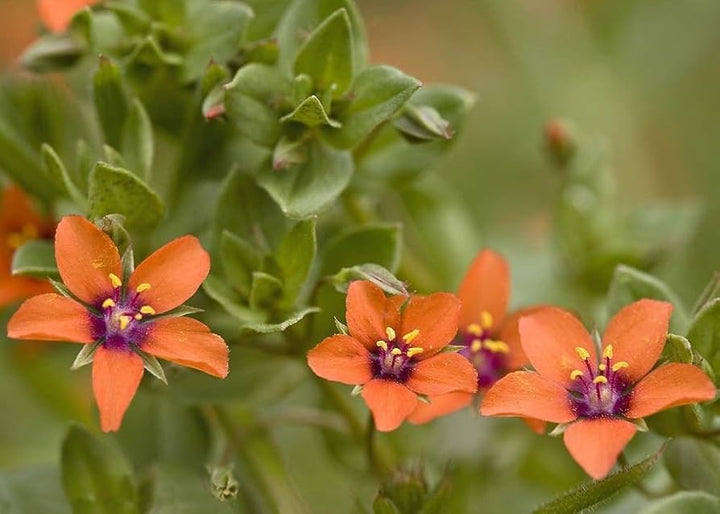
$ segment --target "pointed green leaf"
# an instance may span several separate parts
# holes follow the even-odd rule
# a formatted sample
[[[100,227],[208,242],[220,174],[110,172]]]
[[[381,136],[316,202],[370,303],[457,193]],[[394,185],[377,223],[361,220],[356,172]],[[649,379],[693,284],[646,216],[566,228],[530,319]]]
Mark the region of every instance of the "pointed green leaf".
[[[121,148],[122,132],[129,110],[129,100],[124,79],[120,70],[108,57],[100,56],[98,67],[93,78],[93,96],[98,117],[107,143],[116,148]]]
[[[717,371],[720,371],[720,298],[716,298],[705,304],[696,315],[692,322],[687,334],[687,338],[692,345],[692,348],[705,358],[712,368],[716,371],[715,376],[720,375]]]
[[[248,306],[243,304],[242,300],[239,296],[226,282],[215,276],[209,274],[202,286],[204,292],[212,299],[218,303],[231,315],[243,323],[263,323],[266,319],[266,314],[249,308]]]
[[[222,232],[220,240],[220,254],[225,274],[232,285],[245,297],[249,297],[252,278],[252,273],[260,268],[261,260],[261,254],[256,248],[244,239],[226,230]]]
[[[165,207],[161,199],[140,179],[125,169],[113,167],[99,161],[91,173],[89,188],[89,211],[91,216],[98,217],[115,213],[120,214],[125,217],[128,228],[140,230],[152,228],[164,217]]]
[[[720,512],[720,498],[703,492],[679,492],[655,501],[640,511],[640,514],[715,514]]]
[[[85,344],[77,355],[70,369],[72,370],[76,370],[82,367],[91,363],[94,358],[94,354],[99,347],[102,343],[102,339],[90,344]]]
[[[124,126],[122,134],[122,154],[130,170],[146,181],[149,180],[153,162],[154,152],[154,136],[151,121],[140,99],[133,99]]]
[[[430,106],[423,105],[417,106],[407,102],[402,110],[401,114],[394,122],[395,128],[400,131],[403,136],[411,142],[420,142],[431,141],[441,139],[448,140],[452,138],[453,132],[450,122],[442,117],[436,109]]]
[[[348,268],[344,268],[331,278],[338,292],[347,293],[349,283],[355,280],[366,280],[371,281],[387,293],[393,295],[409,295],[406,285],[385,268],[376,264],[368,263]]]
[[[328,241],[321,256],[321,275],[327,275],[334,274],[345,268],[373,263],[389,270],[396,270],[400,259],[401,237],[401,227],[396,224],[374,224],[346,228]]]
[[[283,285],[281,280],[273,276],[263,272],[253,272],[253,277],[250,294],[249,301],[250,308],[258,311],[262,311],[274,309],[282,297],[283,290],[282,289]]]
[[[327,125],[334,128],[341,128],[341,123],[329,118],[320,100],[315,95],[311,95],[299,104],[291,113],[286,115],[281,118],[281,122],[298,122],[310,127],[314,127],[322,125]]]
[[[55,262],[53,241],[35,239],[27,242],[21,246],[14,252],[12,260],[12,275],[18,275],[36,277],[36,278],[59,277],[59,273]]]
[[[320,309],[316,307],[308,307],[292,313],[282,316],[280,321],[269,322],[265,323],[251,323],[243,326],[243,330],[252,332],[265,333],[265,334],[272,333],[282,332],[291,326],[299,322],[309,314],[315,313],[320,311]]]
[[[679,437],[670,441],[664,456],[664,462],[668,471],[677,485],[684,489],[693,490],[701,490],[714,495],[720,495],[720,450],[713,443],[685,437]]]
[[[305,283],[315,258],[317,247],[315,228],[316,223],[314,219],[299,222],[288,232],[278,249],[276,259],[282,273],[283,281],[283,305],[288,308],[293,305],[302,287]]]
[[[49,34],[38,39],[28,48],[24,52],[19,60],[21,65],[25,68],[33,72],[42,73],[54,71],[64,71],[75,65],[83,55],[85,50],[82,44],[78,41],[70,34]]]
[[[43,167],[47,177],[54,184],[58,191],[66,195],[83,209],[86,208],[87,200],[70,178],[69,174],[62,161],[53,148],[49,145],[44,143],[41,148]]]

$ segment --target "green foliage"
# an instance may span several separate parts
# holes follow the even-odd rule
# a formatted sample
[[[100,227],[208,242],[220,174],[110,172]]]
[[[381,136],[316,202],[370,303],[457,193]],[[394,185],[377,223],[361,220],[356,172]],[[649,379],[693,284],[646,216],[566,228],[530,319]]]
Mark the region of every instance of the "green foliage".
[[[679,492],[652,503],[647,507],[641,511],[641,514],[682,514],[690,512],[694,514],[712,514],[717,512],[720,508],[720,498],[706,493],[698,492]]]
[[[696,315],[691,324],[687,334],[687,337],[693,346],[693,349],[708,362],[713,370],[720,371],[720,299],[716,298],[707,303]]]
[[[41,513],[48,514],[68,514],[72,512],[63,494],[59,473],[57,469],[48,467],[33,467],[14,470],[7,470],[0,472],[0,504],[4,512],[11,514]]]
[[[130,102],[123,75],[117,65],[109,58],[101,56],[99,60],[98,67],[93,78],[93,96],[98,117],[107,143],[116,148],[120,148],[122,137],[122,132],[130,107]]]
[[[669,443],[664,458],[665,465],[676,484],[683,489],[704,491],[716,495],[720,495],[720,451],[714,444],[686,437],[674,439]]]
[[[22,275],[40,278],[51,277],[57,278],[59,275],[55,262],[54,251],[54,246],[52,242],[41,240],[31,240],[26,243],[16,250],[13,256],[11,269],[13,275]]]

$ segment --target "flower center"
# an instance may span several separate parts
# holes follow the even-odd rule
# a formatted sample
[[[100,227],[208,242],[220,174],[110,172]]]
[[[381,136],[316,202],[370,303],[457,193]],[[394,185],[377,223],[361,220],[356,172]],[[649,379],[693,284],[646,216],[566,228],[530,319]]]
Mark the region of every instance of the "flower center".
[[[503,376],[507,370],[507,356],[509,348],[505,342],[492,339],[490,331],[493,325],[492,315],[486,311],[482,311],[480,317],[480,323],[469,324],[459,335],[455,342],[465,347],[458,352],[469,360],[476,369],[478,377],[478,388],[487,389]]]
[[[630,395],[627,389],[628,383],[621,370],[628,367],[628,363],[624,361],[613,362],[613,345],[607,345],[603,351],[601,362],[595,368],[590,362],[590,356],[586,349],[577,346],[576,351],[585,364],[585,370],[577,369],[572,371],[570,377],[574,384],[570,392],[570,401],[574,412],[580,417],[590,418],[623,416],[627,412],[629,405]]]
[[[149,324],[143,321],[144,316],[152,316],[157,312],[149,305],[143,305],[140,301],[139,296],[142,292],[150,289],[151,285],[146,283],[140,284],[133,293],[125,290],[119,277],[111,273],[109,279],[113,288],[113,294],[101,303],[101,312],[93,316],[93,338],[98,339],[103,339],[105,347],[116,349],[129,349],[131,344],[139,344],[147,334]]]
[[[393,328],[387,326],[386,331],[387,338],[376,342],[377,349],[372,355],[372,365],[373,375],[377,378],[389,379],[404,383],[408,378],[413,368],[413,357],[423,352],[423,348],[411,346],[412,341],[420,334],[419,330],[415,329],[409,332],[398,339]]]
[[[39,238],[39,232],[37,227],[30,223],[25,223],[19,231],[9,233],[6,238],[6,244],[12,251],[16,250],[21,246],[31,240]]]

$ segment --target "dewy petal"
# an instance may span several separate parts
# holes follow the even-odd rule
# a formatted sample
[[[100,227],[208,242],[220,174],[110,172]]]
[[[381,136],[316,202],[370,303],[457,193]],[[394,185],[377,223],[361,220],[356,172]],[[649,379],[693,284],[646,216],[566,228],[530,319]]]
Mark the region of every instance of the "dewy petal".
[[[402,296],[386,298],[385,293],[377,286],[369,281],[355,281],[350,284],[346,300],[346,320],[351,335],[369,349],[375,348],[375,343],[379,340],[387,340],[386,327],[397,329],[400,317],[399,308],[406,298]]]
[[[159,319],[151,322],[151,327],[146,338],[139,346],[142,350],[157,357],[222,378],[226,377],[228,373],[229,350],[223,339],[210,331],[206,325],[195,319],[184,317],[170,317]]]
[[[528,316],[521,318],[519,325],[522,347],[531,364],[544,377],[555,381],[568,387],[572,384],[570,377],[572,371],[576,369],[585,370],[585,364],[576,351],[577,346],[585,349],[590,356],[590,363],[594,366],[597,362],[595,348],[590,335],[580,321],[568,311],[553,307],[545,307]]]
[[[519,328],[519,323],[520,319],[548,306],[541,305],[524,308],[517,311],[506,317],[497,334],[497,339],[504,342],[508,345],[509,349],[507,356],[507,367],[512,370],[519,369],[524,367],[530,363],[523,350],[520,337]]]
[[[158,313],[162,313],[179,306],[193,296],[207,276],[210,269],[210,258],[208,254],[202,247],[198,239],[194,236],[186,235],[168,243],[157,250],[140,263],[131,276],[128,285],[129,289],[134,292],[140,284],[149,284],[151,288],[141,292],[139,302],[144,305],[149,305]]]
[[[38,10],[43,21],[52,32],[61,32],[66,30],[72,17],[81,9],[86,6],[94,3],[98,0],[38,0]]]
[[[50,341],[66,341],[84,343],[90,343],[94,341],[90,316],[86,308],[74,300],[55,294],[51,293],[33,297],[25,301],[9,321],[7,327],[8,337],[15,339]]]
[[[628,377],[631,382],[635,382],[645,375],[655,364],[661,355],[665,342],[673,307],[671,303],[648,299],[641,299],[621,309],[610,321],[603,336],[603,348],[610,344],[613,346],[613,358],[614,362],[625,361],[630,365],[622,371]]]
[[[558,384],[534,372],[522,371],[517,371],[508,374],[493,385],[483,398],[480,411],[483,416],[514,416],[542,420],[557,423],[567,423],[577,418],[572,411],[567,391]]]
[[[414,424],[423,424],[431,421],[437,418],[451,413],[461,409],[469,405],[475,396],[473,393],[461,392],[453,392],[429,397],[430,403],[418,402],[417,406],[413,413],[408,417],[408,421]]]
[[[143,374],[144,367],[142,359],[135,353],[129,350],[119,349],[110,350],[100,345],[94,355],[92,368],[93,390],[100,413],[101,427],[104,432],[119,430],[124,415],[136,392]]]
[[[442,353],[421,361],[414,366],[408,379],[404,384],[409,388],[419,394],[430,395],[440,395],[456,391],[475,393],[477,389],[477,372],[470,362],[464,357],[457,353]]]
[[[362,344],[352,337],[344,335],[335,335],[324,340],[309,351],[307,357],[309,366],[315,374],[325,379],[351,385],[364,384],[372,379],[371,360],[371,354]]]
[[[418,347],[423,349],[422,353],[417,354],[416,359],[421,360],[426,359],[434,355],[451,342],[458,330],[460,303],[459,299],[454,295],[449,293],[435,293],[427,296],[413,295],[402,315],[400,330],[398,334],[398,338],[417,330],[417,336],[409,343],[413,347]]]
[[[642,379],[633,389],[629,409],[626,416],[632,419],[644,417],[675,406],[712,400],[716,394],[716,389],[713,383],[702,370],[695,366],[689,364],[675,363],[669,363],[654,370]]]
[[[460,327],[464,328],[473,323],[479,323],[481,319],[481,312],[486,311],[492,315],[493,321],[493,328],[498,326],[502,321],[507,310],[510,290],[510,271],[505,259],[495,251],[487,249],[480,252],[471,264],[459,288],[458,295],[462,302],[462,307],[460,317]]]
[[[564,434],[564,442],[569,452],[579,465],[592,477],[597,480],[605,477],[615,464],[618,456],[636,432],[636,426],[626,420],[609,418],[598,418],[594,419],[582,419],[568,426]]]
[[[416,394],[403,385],[390,380],[380,379],[374,379],[363,386],[362,395],[373,415],[377,430],[384,432],[395,430],[414,411],[418,402]]]
[[[112,295],[113,289],[109,273],[121,277],[122,273],[121,260],[117,248],[110,237],[85,218],[78,216],[65,216],[58,225],[55,238],[55,255],[58,269],[63,281],[70,291],[83,301],[91,304],[101,302],[106,298]]]

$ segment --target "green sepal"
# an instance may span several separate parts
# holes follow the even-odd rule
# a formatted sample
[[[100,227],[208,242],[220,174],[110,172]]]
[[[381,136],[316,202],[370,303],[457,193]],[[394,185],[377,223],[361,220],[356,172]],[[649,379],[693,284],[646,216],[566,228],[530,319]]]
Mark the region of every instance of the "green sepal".
[[[128,115],[130,101],[123,76],[118,66],[107,57],[100,55],[98,67],[93,77],[93,95],[96,111],[107,143],[116,148],[121,148],[122,136],[122,131]]]
[[[349,330],[347,325],[343,323],[335,317],[334,319],[335,325],[337,329],[341,334],[345,335],[349,335]]]
[[[136,98],[132,100],[122,132],[122,154],[129,169],[145,181],[149,180],[152,167],[155,148],[154,143],[154,137],[152,124],[145,108],[140,100]]]
[[[465,348],[467,348],[465,346],[461,345],[454,345],[451,344],[444,346],[440,353],[456,353]]]
[[[153,321],[154,320],[170,317],[182,317],[196,314],[200,313],[205,312],[204,309],[198,308],[184,304],[171,310],[158,315],[152,317]]]
[[[66,286],[62,283],[51,278],[48,278],[48,280],[54,289],[61,295],[68,298],[75,299],[74,296]]]
[[[421,394],[417,394],[416,396],[419,402],[426,404],[431,404],[431,400],[427,395]]]
[[[649,430],[648,426],[644,419],[645,418],[637,418],[635,419],[628,419],[628,421],[635,425],[638,431],[641,432],[648,432]]]
[[[50,145],[43,143],[41,147],[41,155],[43,168],[48,179],[60,193],[67,196],[81,208],[84,209],[87,207],[87,200],[72,180],[60,157]]]
[[[362,393],[363,387],[362,383],[354,386],[350,393],[351,396],[358,396]]]
[[[70,368],[72,370],[76,370],[84,366],[89,364],[93,361],[95,353],[100,346],[104,342],[101,338],[93,343],[85,344],[77,355],[73,363]]]
[[[292,112],[280,118],[280,121],[285,123],[290,122],[298,122],[310,127],[315,127],[325,125],[335,128],[339,128],[343,125],[337,121],[330,118],[319,98],[315,95],[311,95],[300,103]]]
[[[288,328],[304,319],[307,315],[321,311],[316,307],[307,307],[294,312],[280,316],[275,316],[281,320],[258,323],[249,323],[243,326],[243,330],[253,332],[268,334],[282,332]]]
[[[449,121],[443,118],[435,108],[425,105],[416,106],[411,103],[407,103],[403,108],[398,118],[393,121],[394,126],[409,142],[414,143],[438,140],[450,140],[453,136],[454,132]]]
[[[368,263],[348,268],[344,268],[334,275],[331,279],[336,289],[342,293],[347,293],[350,282],[357,280],[366,280],[370,281],[379,287],[388,294],[407,296],[409,295],[406,284],[401,281],[387,269],[377,264]]]
[[[267,273],[259,271],[255,271],[252,275],[252,280],[249,299],[249,305],[251,309],[261,311],[270,310],[276,307],[281,298],[283,293],[283,285],[282,280]]]
[[[167,385],[167,380],[163,369],[161,365],[155,356],[147,353],[136,347],[132,347],[133,351],[140,356],[143,362],[144,368],[150,373],[158,379]]]
[[[41,73],[57,71],[65,71],[74,66],[84,54],[85,50],[84,46],[74,37],[70,34],[49,34],[38,39],[28,48],[23,53],[19,59],[20,64],[26,69],[37,73]]]
[[[671,362],[675,362],[691,364],[693,361],[693,349],[690,342],[685,337],[675,334],[670,333],[667,336],[665,345],[663,351],[662,356]]]
[[[306,163],[308,159],[307,142],[302,139],[291,139],[284,136],[280,138],[273,151],[272,164],[273,171],[281,171],[291,166]]]
[[[569,427],[569,423],[560,423],[551,431],[548,434],[549,436],[554,437],[559,437],[564,434],[568,427]]]
[[[275,258],[282,273],[283,284],[282,307],[292,307],[307,279],[315,259],[317,249],[316,226],[316,220],[310,219],[298,223],[286,234],[277,250]]]
[[[54,253],[54,245],[52,241],[37,239],[28,241],[17,249],[13,254],[11,268],[11,274],[14,276],[27,276],[39,278],[55,277],[59,277],[59,273],[56,265]]]

